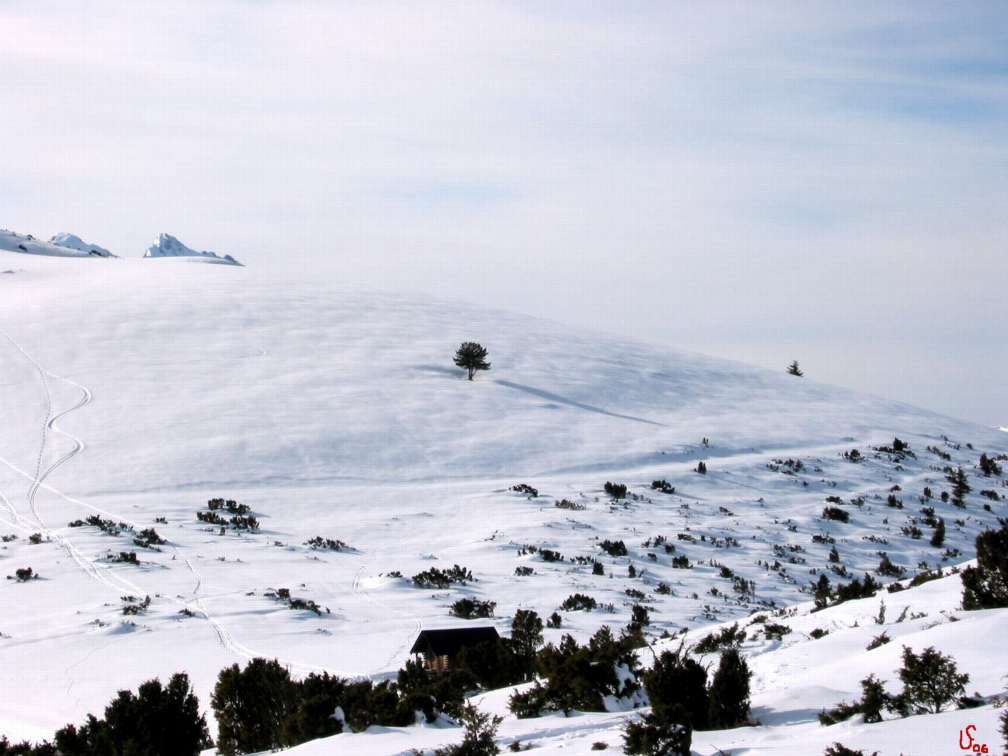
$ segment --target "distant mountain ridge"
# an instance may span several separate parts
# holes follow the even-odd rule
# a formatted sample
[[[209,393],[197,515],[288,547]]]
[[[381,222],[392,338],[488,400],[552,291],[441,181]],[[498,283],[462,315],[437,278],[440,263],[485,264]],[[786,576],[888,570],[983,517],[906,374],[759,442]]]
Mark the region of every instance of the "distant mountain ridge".
[[[117,257],[108,250],[98,245],[88,243],[75,234],[64,232],[60,232],[49,239],[49,243],[57,246],[84,252],[90,255],[106,257]]]
[[[154,243],[147,249],[144,258],[185,257],[191,257],[200,258],[207,262],[213,262],[221,264],[243,265],[229,254],[221,255],[211,251],[200,251],[192,249],[170,234],[160,233]]]
[[[43,241],[30,234],[23,235],[7,229],[0,229],[0,249],[25,254],[64,257],[99,257],[112,258],[117,257],[107,249],[95,244],[90,244],[74,234],[63,232],[57,234],[48,241]]]

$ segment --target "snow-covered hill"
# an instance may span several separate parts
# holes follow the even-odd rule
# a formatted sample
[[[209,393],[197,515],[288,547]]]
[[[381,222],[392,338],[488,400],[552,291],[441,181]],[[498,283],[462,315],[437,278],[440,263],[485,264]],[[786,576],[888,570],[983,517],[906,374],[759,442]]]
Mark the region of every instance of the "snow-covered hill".
[[[549,614],[572,592],[588,593],[613,610],[564,614],[564,630],[582,638],[603,624],[626,625],[632,589],[647,594],[655,633],[745,617],[752,612],[806,600],[810,569],[828,569],[828,552],[835,544],[848,575],[876,569],[882,551],[907,572],[972,557],[973,538],[1005,513],[1002,480],[979,477],[978,455],[1008,453],[1008,435],[916,408],[747,366],[580,331],[527,317],[454,302],[366,292],[304,280],[277,281],[256,270],[125,259],[114,265],[0,252],[0,297],[0,534],[15,536],[0,546],[0,575],[31,565],[41,580],[0,582],[0,689],[0,734],[38,739],[102,706],[116,691],[153,676],[188,670],[206,707],[219,668],[254,655],[278,657],[298,673],[320,668],[348,675],[388,675],[402,664],[419,628],[452,625],[446,606],[463,594],[495,601],[501,630],[518,606]],[[220,533],[194,517],[215,496],[249,504],[262,526],[257,534]],[[411,587],[408,577],[424,569],[457,563],[472,569],[478,583],[434,593]],[[91,515],[157,531],[169,542],[158,550],[137,548],[127,533],[112,537],[89,525],[67,527]],[[488,346],[493,369],[469,383],[450,360],[457,343],[471,338]],[[963,466],[973,487],[963,510],[941,500],[945,465]],[[330,610],[320,615],[288,609],[266,595],[281,586]],[[946,521],[946,542],[934,549],[920,510],[925,504]],[[304,545],[313,536],[345,540],[353,550],[321,553]],[[124,617],[122,596],[152,597],[146,613]],[[601,489],[606,480],[628,484],[628,500],[612,502]],[[598,546],[605,539],[625,541],[628,556],[608,556]],[[913,456],[872,449],[892,445],[895,435],[909,443]],[[849,512],[848,524],[821,518],[827,504]],[[141,564],[116,563],[106,556],[135,549]],[[546,562],[526,545],[559,551],[564,561]],[[597,576],[577,556],[601,558],[606,574]],[[532,499],[509,490],[520,481],[539,489]],[[766,698],[766,721],[789,703]],[[741,593],[720,566],[756,588]],[[667,479],[675,494],[651,490],[655,479]],[[841,456],[855,447],[865,458],[858,463]],[[673,567],[673,556],[687,556],[690,569]],[[920,502],[926,485],[935,498]]]
[[[87,243],[76,235],[64,232],[58,233],[47,242],[34,238],[31,234],[23,235],[4,229],[0,229],[0,250],[25,254],[64,257],[116,257],[110,252],[101,246]]]
[[[154,243],[147,250],[144,257],[149,258],[177,257],[190,258],[195,258],[203,262],[233,265],[242,265],[229,254],[222,255],[209,251],[197,251],[185,245],[175,237],[164,233],[160,233]]]
[[[58,246],[83,252],[88,255],[107,257],[114,257],[110,251],[96,244],[89,244],[79,237],[70,233],[62,232],[57,234],[50,239],[50,243]]]

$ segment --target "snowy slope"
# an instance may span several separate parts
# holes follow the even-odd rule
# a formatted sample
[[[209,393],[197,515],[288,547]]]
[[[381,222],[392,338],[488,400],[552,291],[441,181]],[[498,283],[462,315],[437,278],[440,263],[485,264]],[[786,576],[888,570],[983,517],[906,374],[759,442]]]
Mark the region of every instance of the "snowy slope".
[[[0,548],[0,575],[30,565],[44,577],[28,584],[0,581],[0,687],[18,694],[0,698],[0,733],[39,738],[103,705],[118,689],[184,669],[191,674],[205,707],[219,668],[253,655],[277,656],[299,674],[314,669],[375,676],[396,671],[420,627],[448,626],[447,605],[465,593],[495,600],[501,629],[519,605],[548,615],[572,591],[588,592],[615,611],[565,615],[565,630],[583,638],[602,624],[625,625],[628,615],[627,587],[648,592],[655,633],[745,616],[758,608],[804,601],[810,567],[824,567],[829,546],[811,541],[817,533],[833,536],[851,574],[875,568],[881,550],[912,573],[920,561],[946,564],[971,556],[974,536],[1005,513],[1004,500],[984,511],[978,490],[999,485],[977,477],[978,454],[1008,452],[1008,435],[915,408],[746,366],[584,332],[515,314],[451,302],[366,292],[304,280],[277,281],[256,270],[125,259],[113,264],[0,253],[0,298],[0,533],[17,536]],[[902,532],[917,517],[923,485],[947,489],[941,467],[963,464],[974,488],[964,512],[939,501],[931,502],[948,527],[945,552]],[[107,552],[133,548],[129,539],[66,524],[93,514],[156,529],[170,542],[159,552],[139,549],[140,567],[104,561]],[[195,520],[195,512],[218,495],[250,504],[263,525],[256,536],[218,535]],[[433,595],[389,574],[457,563],[473,569],[478,584]],[[487,344],[494,368],[470,384],[450,362],[454,346],[469,338]],[[287,610],[263,594],[283,586],[332,610],[323,616]],[[754,598],[736,596],[711,559],[758,584]],[[870,450],[896,436],[908,440],[917,456],[900,462]],[[826,496],[840,496],[852,515],[849,525],[820,519]],[[638,498],[612,507],[600,489],[606,480],[624,481]],[[661,533],[695,566],[674,570],[669,554],[643,543]],[[152,596],[150,611],[124,624],[121,595]],[[345,540],[354,552],[315,553],[302,544],[315,535]],[[552,565],[518,552],[523,543],[556,549],[568,558]],[[608,558],[596,546],[603,538],[626,540],[630,557]],[[608,574],[599,577],[570,560],[577,555],[601,556]],[[536,486],[542,495],[531,500],[507,490],[518,481]],[[803,471],[787,475],[773,459],[801,459]],[[675,496],[649,490],[655,477],[677,486]],[[868,457],[858,465],[839,455],[856,446]],[[894,484],[905,509],[885,506]],[[658,580],[670,583],[675,595],[654,595]],[[534,567],[533,577],[514,577],[518,564]],[[709,475],[692,472],[699,458],[707,460]],[[561,497],[585,509],[557,509]],[[631,560],[645,575],[627,578]],[[924,449],[938,447],[950,463]]]
[[[919,653],[930,645],[955,659],[960,671],[970,675],[967,692],[1008,700],[1008,683],[1002,663],[1005,611],[960,612],[961,584],[956,574],[909,590],[846,603],[813,613],[810,604],[799,604],[776,622],[792,628],[782,641],[767,641],[759,631],[760,624],[742,621],[749,636],[741,647],[752,670],[752,715],[762,726],[693,733],[693,752],[703,754],[730,753],[737,756],[771,753],[798,756],[821,753],[834,742],[886,756],[958,753],[959,731],[974,723],[977,741],[989,743],[989,753],[1000,753],[999,711],[993,701],[979,708],[865,724],[859,715],[837,725],[821,726],[816,718],[821,710],[860,698],[860,680],[874,673],[892,694],[901,690],[898,672],[904,645]],[[516,741],[532,746],[536,754],[590,754],[594,743],[606,743],[608,753],[621,753],[623,724],[639,716],[635,713],[580,714],[565,719],[560,713],[536,719],[517,720],[506,707],[510,689],[492,692],[475,699],[482,709],[505,717],[498,734],[504,746]],[[366,733],[346,733],[290,749],[291,756],[311,756],[334,753],[381,754],[409,754],[413,748],[434,748],[461,741],[459,729],[429,728],[370,728]],[[892,641],[868,652],[865,646],[884,631]],[[654,643],[655,652],[679,647],[679,639]],[[717,667],[717,654],[700,657],[702,663]],[[708,630],[687,635],[689,644],[700,640]],[[829,633],[818,640],[808,634],[817,628]],[[876,622],[882,602],[887,607],[882,624]],[[644,651],[640,659],[645,667],[652,655]]]
[[[196,258],[200,261],[211,263],[237,265],[242,265],[230,255],[219,255],[215,252],[194,250],[181,242],[175,237],[165,233],[161,233],[147,250],[144,257],[149,258],[177,257],[190,258]]]

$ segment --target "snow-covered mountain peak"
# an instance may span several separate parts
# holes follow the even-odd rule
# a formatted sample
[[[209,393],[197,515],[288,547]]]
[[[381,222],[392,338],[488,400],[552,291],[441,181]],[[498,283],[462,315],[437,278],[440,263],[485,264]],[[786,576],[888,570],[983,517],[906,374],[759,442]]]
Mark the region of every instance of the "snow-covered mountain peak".
[[[98,245],[86,242],[78,236],[74,234],[66,232],[60,232],[53,236],[49,241],[50,244],[69,249],[80,251],[92,255],[106,257],[116,257],[110,251]]]
[[[94,244],[90,244],[73,234],[62,232],[54,236],[47,242],[36,238],[30,234],[20,234],[7,229],[0,229],[0,249],[25,254],[61,257],[117,257],[106,249]]]
[[[179,257],[191,257],[198,258],[206,262],[237,265],[242,265],[229,254],[221,255],[211,251],[200,251],[192,249],[170,234],[160,233],[153,244],[148,248],[144,256],[148,258]]]

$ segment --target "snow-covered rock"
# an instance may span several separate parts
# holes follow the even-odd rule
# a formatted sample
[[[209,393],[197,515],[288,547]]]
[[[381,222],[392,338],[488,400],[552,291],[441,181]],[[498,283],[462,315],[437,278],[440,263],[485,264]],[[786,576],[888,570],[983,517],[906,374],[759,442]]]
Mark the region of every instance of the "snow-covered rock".
[[[242,265],[229,254],[221,255],[211,251],[200,251],[192,249],[173,236],[165,233],[160,233],[154,243],[147,249],[144,258],[187,257],[196,258],[202,261],[211,263],[237,265]]]

